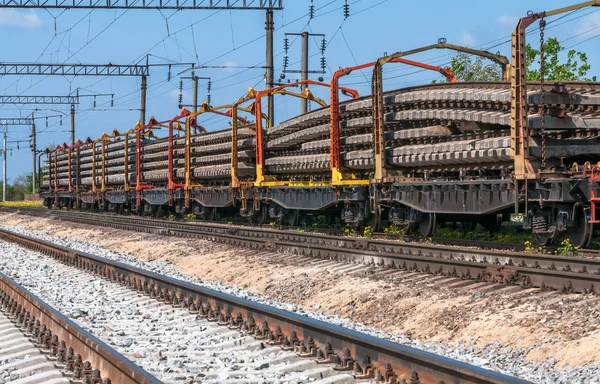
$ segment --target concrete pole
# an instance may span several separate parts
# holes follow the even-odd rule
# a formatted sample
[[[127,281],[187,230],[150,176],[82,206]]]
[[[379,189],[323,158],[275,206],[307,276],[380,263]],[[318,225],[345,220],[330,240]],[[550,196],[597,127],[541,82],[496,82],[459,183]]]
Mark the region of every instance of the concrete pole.
[[[309,33],[305,31],[301,33],[302,41],[302,46],[301,69],[301,80],[308,80],[308,61]],[[300,113],[303,114],[308,111],[308,99],[300,99]],[[301,85],[302,92],[309,87],[305,84]]]
[[[198,108],[198,78],[195,74],[193,70],[191,73],[192,83],[192,108],[193,112],[197,112]],[[200,128],[195,128],[195,134],[198,134],[198,129]]]
[[[198,78],[195,74],[193,70],[191,73],[192,83],[192,104],[193,112],[197,112],[198,108]]]
[[[146,100],[147,80],[147,76],[142,76],[141,89],[141,97],[140,118],[140,124],[145,125],[146,123]]]
[[[4,202],[6,201],[7,179],[7,174],[6,176],[7,168],[7,133],[5,128],[3,139],[3,194],[2,201]]]
[[[71,104],[70,114],[71,120],[71,132],[70,130],[71,136],[71,145],[74,145],[76,139],[75,138],[75,109],[74,104]]]
[[[267,10],[266,13],[266,77],[266,88],[272,88],[274,84],[274,77],[273,54],[273,33],[274,29],[273,16],[273,10]],[[274,126],[274,104],[273,95],[267,95],[267,113],[269,117],[270,126]]]
[[[32,127],[31,145],[32,153],[32,193],[35,194],[36,192],[36,181],[37,177],[36,166],[36,154],[37,150],[36,141],[36,133],[35,120],[33,120]],[[33,114],[32,117],[33,119]]]

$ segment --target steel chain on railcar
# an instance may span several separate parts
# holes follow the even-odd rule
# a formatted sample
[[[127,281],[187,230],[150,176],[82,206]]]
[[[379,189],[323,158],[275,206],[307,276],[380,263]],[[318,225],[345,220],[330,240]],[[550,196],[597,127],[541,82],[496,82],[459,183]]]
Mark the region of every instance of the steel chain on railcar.
[[[540,97],[539,112],[541,119],[540,131],[541,139],[541,170],[545,170],[546,166],[546,144],[545,121],[546,114],[545,95],[544,85],[545,83],[545,66],[544,62],[545,58],[545,49],[544,45],[545,36],[544,32],[546,25],[546,20],[542,17],[539,22],[540,34]]]

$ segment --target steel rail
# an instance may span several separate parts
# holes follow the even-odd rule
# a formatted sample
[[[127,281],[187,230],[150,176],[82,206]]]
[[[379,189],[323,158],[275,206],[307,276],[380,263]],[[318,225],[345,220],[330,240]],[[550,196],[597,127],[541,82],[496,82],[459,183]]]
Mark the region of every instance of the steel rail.
[[[72,371],[73,379],[82,379],[82,369],[77,363],[92,364],[83,370],[89,370],[90,378],[96,374],[95,379],[107,379],[114,384],[157,384],[161,382],[90,333],[86,331],[3,273],[0,272],[0,305],[10,313],[17,324],[39,342],[40,346],[44,349],[50,350],[50,355],[57,359],[58,363],[64,364],[67,371]],[[72,348],[73,354],[67,354],[67,348]],[[92,368],[98,371],[94,374]]]
[[[440,83],[419,85],[385,91],[383,94],[384,98],[400,94],[419,91],[448,89],[478,89],[499,90],[504,89],[510,92],[510,82],[457,82],[453,83]],[[576,89],[585,90],[596,91],[600,90],[600,82],[564,81],[557,81],[553,82],[546,82],[543,89],[548,92],[555,91],[559,94],[563,94],[568,104],[572,104],[574,100],[569,101],[569,92]],[[371,94],[354,99],[346,100],[340,102],[340,113],[342,116],[347,113],[346,106],[350,104],[364,102],[370,103],[373,100]],[[323,107],[314,109],[306,114],[291,118],[286,121],[281,122],[281,124],[289,122],[304,116],[308,116],[321,110],[329,108]],[[528,85],[537,89],[541,88],[541,82],[528,82]],[[372,107],[370,105],[364,107],[367,116],[372,114]],[[386,110],[390,110],[391,104],[386,103],[384,106]]]
[[[209,319],[245,330],[268,343],[279,344],[303,356],[314,358],[324,363],[335,363],[339,369],[352,371],[357,378],[382,378],[389,383],[390,378],[419,380],[424,383],[437,383],[441,381],[450,383],[525,383],[526,381],[487,370],[447,358],[341,327],[234,296],[121,263],[6,230],[0,228],[0,238],[48,255],[66,264],[73,265],[82,269],[147,293],[160,300],[176,305],[183,305]]]
[[[301,233],[290,231],[236,226],[211,223],[184,223],[135,217],[64,211],[51,211],[44,209],[21,209],[23,213],[42,216],[71,222],[187,238],[198,238],[245,248],[295,253],[303,256],[365,264],[382,267],[467,279],[471,279],[507,285],[518,285],[524,288],[537,287],[543,289],[585,293],[600,292],[600,258],[567,256],[498,250],[489,250],[464,247],[361,238],[353,238],[314,233]],[[0,210],[8,210],[4,206]]]

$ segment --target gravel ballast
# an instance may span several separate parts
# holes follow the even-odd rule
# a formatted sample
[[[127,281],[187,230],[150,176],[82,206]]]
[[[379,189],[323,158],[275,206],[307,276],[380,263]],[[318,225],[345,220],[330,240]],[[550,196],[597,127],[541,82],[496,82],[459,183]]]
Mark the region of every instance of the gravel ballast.
[[[0,264],[2,271],[84,328],[103,340],[150,373],[166,383],[309,383],[354,383],[352,376],[342,372],[335,372],[330,365],[319,365],[311,359],[300,358],[293,352],[263,343],[244,332],[201,319],[184,308],[176,308],[70,266],[58,262],[44,255],[4,242],[0,242],[0,251],[4,255]]]
[[[454,345],[430,343],[421,343],[406,336],[384,332],[341,318],[312,311],[305,310],[294,304],[288,304],[277,302],[266,296],[256,295],[239,287],[201,280],[181,273],[175,265],[162,260],[144,261],[130,255],[117,253],[104,249],[97,244],[85,242],[74,238],[65,238],[47,235],[45,232],[24,230],[17,227],[7,227],[6,229],[56,243],[63,246],[90,253],[173,277],[255,301],[312,317],[324,321],[418,348],[493,370],[541,383],[589,383],[600,382],[599,375],[600,364],[596,363],[578,367],[569,367],[559,370],[554,369],[556,360],[550,359],[545,359],[539,362],[529,360],[524,356],[539,346],[533,346],[529,348],[516,348],[509,344],[499,343],[489,344],[482,348],[463,342]]]

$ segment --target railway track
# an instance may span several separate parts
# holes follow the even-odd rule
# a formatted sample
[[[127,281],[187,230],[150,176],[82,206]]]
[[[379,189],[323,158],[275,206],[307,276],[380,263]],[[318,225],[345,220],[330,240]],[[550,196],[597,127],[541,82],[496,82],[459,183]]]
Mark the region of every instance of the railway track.
[[[80,383],[98,383],[151,384],[160,382],[93,335],[79,326],[0,271],[0,349],[1,371],[7,374],[11,383],[20,384],[47,383],[45,384]]]
[[[524,381],[482,369],[296,314],[287,312],[131,266],[8,231],[2,230],[1,239],[50,256],[41,260],[39,256],[17,252],[3,266],[3,270],[10,270],[24,280],[37,279],[33,285],[64,302],[66,311],[90,312],[83,315],[91,318],[95,333],[103,334],[112,341],[132,338],[126,344],[145,341],[144,349],[150,355],[155,351],[152,339],[161,339],[157,362],[146,360],[144,368],[158,375],[161,380],[179,382],[275,382],[275,379],[247,380],[243,378],[255,372],[257,365],[263,369],[278,363],[291,371],[294,366],[320,383],[375,382],[450,383],[524,383]],[[227,358],[237,366],[224,374],[203,359],[201,371],[207,372],[201,377],[190,377],[188,368],[195,365],[195,358],[204,352],[210,361],[220,361],[226,357],[218,354],[226,346]],[[128,310],[148,320],[154,328],[143,329],[149,324],[113,323]],[[152,313],[159,317],[166,317],[170,328],[162,329],[166,324],[152,320]],[[175,357],[182,364],[165,371],[163,362],[172,363]],[[180,351],[173,355],[168,352],[170,343],[176,344]],[[62,284],[49,285],[59,280],[71,281],[70,285],[61,290]],[[97,300],[110,307],[110,313],[103,312]],[[41,261],[45,264],[42,275],[35,268]],[[229,334],[214,344],[215,335]],[[95,292],[102,292],[102,299],[97,299],[91,287],[95,287]],[[96,318],[89,313],[99,311],[100,315]],[[261,355],[270,357],[264,361],[257,358]],[[199,332],[196,324],[204,324]]]
[[[524,288],[537,287],[544,289],[568,292],[595,293],[600,291],[600,258],[567,256],[462,247],[345,237],[248,227],[242,227],[209,223],[187,223],[156,220],[137,217],[35,209],[23,209],[22,213],[72,222],[188,238],[199,238],[252,249],[294,253],[303,256],[374,265],[382,267],[490,282],[508,285],[518,285]]]

